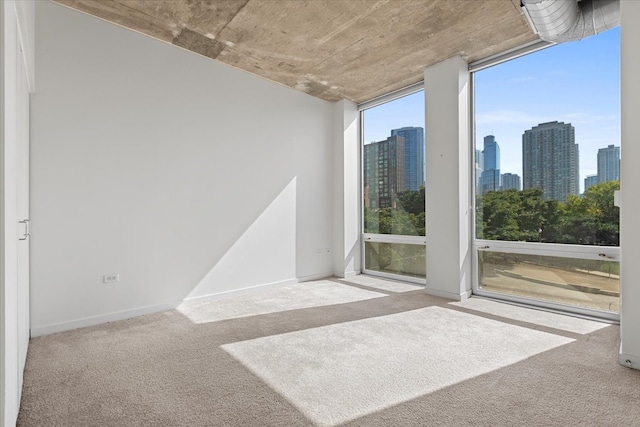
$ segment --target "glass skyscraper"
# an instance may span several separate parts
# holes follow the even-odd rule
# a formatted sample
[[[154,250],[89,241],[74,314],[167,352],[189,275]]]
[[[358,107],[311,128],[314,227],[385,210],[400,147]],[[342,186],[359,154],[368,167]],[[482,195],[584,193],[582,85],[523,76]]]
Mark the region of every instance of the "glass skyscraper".
[[[575,128],[569,123],[555,121],[540,124],[524,132],[522,139],[523,149],[523,189],[538,188],[542,189],[544,199],[566,202],[568,195],[579,195],[579,148],[575,141]]]
[[[620,147],[616,147],[613,145],[608,145],[608,147],[599,149],[597,156],[597,170],[598,182],[601,183],[610,181],[619,180],[620,172]]]
[[[475,189],[476,194],[482,194],[482,173],[484,169],[484,165],[483,154],[481,150],[475,149],[475,179],[476,191]]]
[[[484,136],[484,148],[483,152],[484,169],[481,175],[482,194],[484,194],[490,191],[499,191],[501,188],[500,161],[500,147],[493,135]]]
[[[407,190],[413,191],[417,191],[424,185],[425,179],[425,170],[424,129],[421,127],[405,127],[391,130],[391,136],[401,136],[404,140],[405,154],[404,159],[405,185]]]

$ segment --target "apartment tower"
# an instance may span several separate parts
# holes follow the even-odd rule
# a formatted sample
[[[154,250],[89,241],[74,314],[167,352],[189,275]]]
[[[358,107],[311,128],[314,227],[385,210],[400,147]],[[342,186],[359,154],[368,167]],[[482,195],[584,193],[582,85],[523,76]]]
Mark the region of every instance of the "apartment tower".
[[[396,207],[397,195],[407,190],[405,183],[405,139],[400,136],[391,136],[385,140],[364,145],[363,170],[365,191],[365,207],[375,208]]]
[[[575,141],[575,128],[569,123],[553,121],[541,124],[525,131],[522,138],[523,154],[523,189],[538,188],[542,189],[544,199],[566,202],[568,195],[579,195],[579,148]]]
[[[608,147],[599,149],[597,155],[597,174],[599,183],[618,180],[620,175],[620,147],[616,147],[613,145],[608,145]]]
[[[404,127],[391,130],[391,136],[400,136],[404,138],[405,150],[405,185],[407,190],[414,191],[418,191],[425,183],[425,150],[424,129],[421,127]]]
[[[521,177],[517,174],[510,173],[502,174],[502,190],[511,190],[511,189],[520,191],[521,187]]]

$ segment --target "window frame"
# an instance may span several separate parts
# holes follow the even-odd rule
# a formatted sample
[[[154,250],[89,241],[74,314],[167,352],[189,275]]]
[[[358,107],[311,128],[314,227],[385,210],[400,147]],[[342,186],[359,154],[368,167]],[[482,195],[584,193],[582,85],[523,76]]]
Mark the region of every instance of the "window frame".
[[[360,184],[359,194],[360,204],[360,225],[362,231],[360,237],[361,269],[362,273],[383,278],[426,285],[426,278],[421,278],[372,270],[366,268],[366,243],[383,243],[417,245],[424,245],[426,250],[426,236],[398,235],[390,234],[364,233],[365,208],[363,200],[364,196],[364,147],[365,143],[364,138],[364,111],[371,108],[381,105],[424,90],[424,80],[416,83],[357,105],[359,116],[359,139],[360,151],[359,162]]]
[[[580,307],[578,306],[479,289],[479,253],[484,250],[495,252],[591,260],[605,260],[619,263],[621,255],[619,246],[576,245],[572,244],[548,243],[490,240],[477,238],[477,207],[476,186],[477,180],[475,163],[476,159],[476,143],[478,138],[476,134],[475,87],[475,73],[483,70],[556,45],[556,43],[540,42],[534,42],[489,58],[469,64],[470,78],[470,148],[470,185],[472,198],[471,207],[470,225],[472,240],[471,245],[472,295],[513,303],[529,307],[544,309],[565,314],[616,323],[620,322],[620,313]]]

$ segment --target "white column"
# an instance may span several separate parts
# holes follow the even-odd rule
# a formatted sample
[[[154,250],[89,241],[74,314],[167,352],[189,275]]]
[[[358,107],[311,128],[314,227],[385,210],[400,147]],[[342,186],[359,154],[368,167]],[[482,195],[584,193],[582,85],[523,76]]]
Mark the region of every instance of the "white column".
[[[467,64],[461,57],[455,57],[425,69],[425,76],[426,203],[426,289],[427,293],[457,300],[466,299],[471,294],[471,283],[470,188],[470,75]]]
[[[621,10],[621,165],[620,169],[621,193],[620,243],[621,251],[621,346],[619,359],[621,364],[640,370],[640,280],[640,268],[637,263],[640,258],[640,225],[638,221],[638,212],[640,212],[640,198],[635,196],[637,185],[640,181],[640,168],[636,165],[640,159],[640,146],[638,138],[640,134],[640,122],[637,117],[640,110],[640,54],[637,41],[640,40],[640,2],[632,1],[621,1]]]
[[[358,112],[357,105],[347,100],[335,102],[334,109],[334,233],[333,255],[334,275],[341,277],[350,277],[360,273],[361,268],[360,257],[360,235],[361,231],[360,210],[360,180],[359,176],[360,162],[360,151],[358,135]]]

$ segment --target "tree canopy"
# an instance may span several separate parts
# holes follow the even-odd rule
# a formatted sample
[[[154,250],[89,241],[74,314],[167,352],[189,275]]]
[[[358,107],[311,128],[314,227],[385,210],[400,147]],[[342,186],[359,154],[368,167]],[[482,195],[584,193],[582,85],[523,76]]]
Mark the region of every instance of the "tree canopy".
[[[477,197],[476,231],[479,239],[596,245],[619,245],[619,208],[613,205],[614,191],[619,189],[619,181],[610,181],[589,187],[582,197],[570,195],[565,203],[554,200],[544,200],[542,189],[493,191]],[[397,195],[397,208],[365,208],[364,217],[365,232],[381,234],[416,235],[425,236],[425,188],[418,191],[408,191]]]
[[[582,197],[570,195],[565,203],[554,200],[543,200],[541,189],[529,189],[521,191],[513,190],[490,192],[477,198],[477,237],[489,240],[497,240],[600,245],[619,245],[619,208],[613,205],[614,191],[619,189],[619,181],[610,181],[589,187]]]

